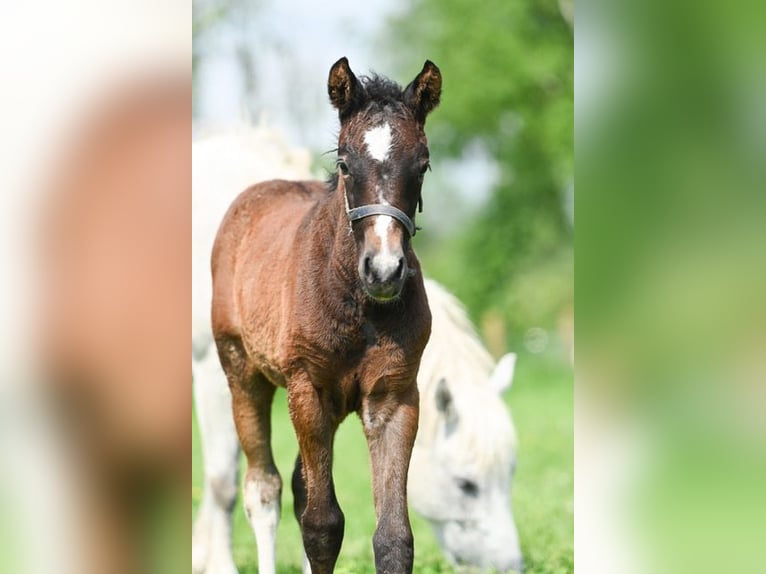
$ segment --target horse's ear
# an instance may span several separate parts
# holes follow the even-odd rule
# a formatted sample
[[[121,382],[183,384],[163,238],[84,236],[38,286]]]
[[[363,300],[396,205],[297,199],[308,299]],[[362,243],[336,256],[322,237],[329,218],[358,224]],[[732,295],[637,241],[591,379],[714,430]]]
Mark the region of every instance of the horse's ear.
[[[341,119],[348,116],[357,106],[361,98],[362,86],[350,68],[346,56],[340,59],[331,67],[328,80],[328,92],[331,103],[339,112]]]
[[[445,378],[441,378],[438,382],[435,397],[437,411],[443,414],[446,418],[448,422],[454,422],[457,418],[457,412],[455,408],[452,394]]]
[[[512,382],[515,369],[516,359],[517,357],[515,353],[508,353],[500,359],[490,377],[489,382],[490,386],[499,393],[502,393],[510,387]]]
[[[439,69],[431,60],[426,60],[422,70],[408,86],[405,90],[405,101],[415,113],[416,118],[420,123],[424,124],[427,116],[439,103],[441,94],[442,84],[442,77]]]

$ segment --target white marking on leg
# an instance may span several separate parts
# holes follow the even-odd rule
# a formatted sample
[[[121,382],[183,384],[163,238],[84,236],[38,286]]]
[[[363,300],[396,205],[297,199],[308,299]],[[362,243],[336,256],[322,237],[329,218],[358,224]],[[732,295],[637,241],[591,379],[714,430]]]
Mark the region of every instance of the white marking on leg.
[[[392,141],[392,135],[390,125],[386,123],[371,129],[365,133],[364,140],[370,155],[375,160],[383,162],[387,159],[390,149]]]
[[[280,517],[280,502],[278,498],[268,502],[263,502],[258,483],[251,480],[246,482],[244,489],[244,502],[250,523],[256,537],[259,569],[260,574],[276,574],[276,535]]]

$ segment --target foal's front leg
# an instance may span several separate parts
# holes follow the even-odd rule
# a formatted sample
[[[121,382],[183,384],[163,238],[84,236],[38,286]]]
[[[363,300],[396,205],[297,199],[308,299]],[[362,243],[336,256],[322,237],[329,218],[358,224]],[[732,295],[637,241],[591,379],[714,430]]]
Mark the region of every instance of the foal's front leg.
[[[302,468],[302,480],[293,479],[300,493],[305,489],[305,500],[298,503],[305,506],[299,518],[305,551],[313,574],[332,574],[342,543],[345,519],[336,498],[332,476],[332,445],[337,423],[328,403],[320,390],[314,387],[308,378],[291,380],[288,389],[288,399],[291,418],[298,438]]]
[[[413,380],[405,389],[380,396],[369,396],[364,399],[361,414],[371,458],[373,490],[377,522],[377,526],[373,540],[376,570],[377,574],[411,574],[413,569],[414,544],[408,513],[406,489],[408,468],[418,425],[418,388]]]

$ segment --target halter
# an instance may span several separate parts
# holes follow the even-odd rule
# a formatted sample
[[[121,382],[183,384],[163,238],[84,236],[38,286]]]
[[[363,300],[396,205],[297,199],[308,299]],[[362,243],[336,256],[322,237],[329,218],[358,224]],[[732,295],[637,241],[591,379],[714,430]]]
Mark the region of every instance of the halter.
[[[392,217],[401,223],[408,232],[410,236],[414,236],[419,228],[415,226],[414,222],[402,211],[392,206],[383,204],[370,204],[351,209],[347,209],[346,213],[350,223],[354,222],[367,217],[375,215],[387,215]]]
[[[407,214],[395,207],[385,204],[370,204],[353,208],[349,207],[347,192],[344,185],[344,197],[346,214],[350,224],[365,218],[376,215],[387,215],[400,222],[407,231],[410,237],[414,236],[419,228]],[[418,200],[419,212],[422,212],[422,196]]]

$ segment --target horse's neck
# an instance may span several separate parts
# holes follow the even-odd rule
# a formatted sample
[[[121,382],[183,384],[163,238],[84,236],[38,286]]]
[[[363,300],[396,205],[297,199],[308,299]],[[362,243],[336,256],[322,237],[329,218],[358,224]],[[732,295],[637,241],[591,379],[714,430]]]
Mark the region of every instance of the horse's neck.
[[[318,211],[312,222],[308,249],[309,256],[306,262],[307,270],[305,288],[311,290],[326,306],[349,301],[348,294],[351,294],[361,302],[364,298],[359,285],[356,246],[346,214],[343,194],[336,189],[318,205]]]

